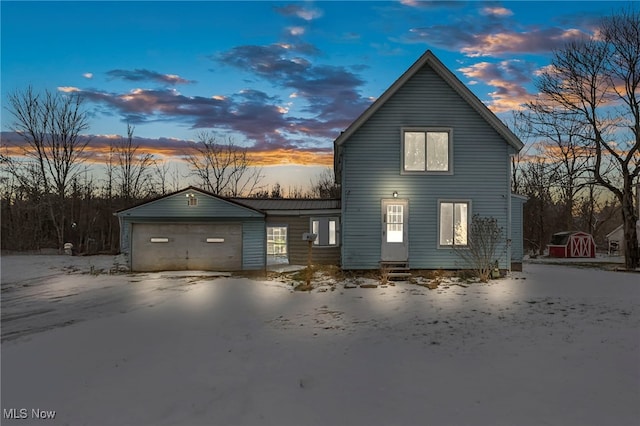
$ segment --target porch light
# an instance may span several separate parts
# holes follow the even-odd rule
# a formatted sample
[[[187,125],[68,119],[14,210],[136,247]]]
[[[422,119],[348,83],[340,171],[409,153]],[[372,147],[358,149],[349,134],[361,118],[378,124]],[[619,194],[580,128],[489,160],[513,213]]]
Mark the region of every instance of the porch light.
[[[398,197],[398,193],[399,192],[395,191],[392,193],[393,197],[393,198],[397,198]]]

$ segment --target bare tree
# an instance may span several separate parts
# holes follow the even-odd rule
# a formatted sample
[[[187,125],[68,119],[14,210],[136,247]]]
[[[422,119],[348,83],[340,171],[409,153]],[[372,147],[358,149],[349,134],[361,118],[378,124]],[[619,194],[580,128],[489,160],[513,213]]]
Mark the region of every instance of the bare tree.
[[[503,229],[498,226],[497,219],[490,217],[481,217],[476,214],[472,219],[467,238],[467,245],[455,248],[455,252],[475,273],[478,278],[483,282],[487,282],[491,276],[491,273],[498,261],[496,256],[499,244],[502,240]]]
[[[302,186],[300,185],[294,185],[292,186],[288,186],[287,193],[287,198],[294,199],[300,199],[313,198],[309,193],[304,191]]]
[[[270,198],[276,199],[280,199],[283,198],[281,185],[277,182],[276,182],[271,189],[270,194]]]
[[[327,199],[336,198],[340,198],[341,194],[340,184],[336,182],[335,176],[333,170],[330,168],[325,168],[316,179],[311,181],[311,185],[310,194],[312,198],[323,198]]]
[[[47,91],[42,94],[35,93],[31,86],[24,90],[15,92],[8,97],[8,109],[14,119],[12,129],[23,138],[26,144],[23,154],[34,161],[36,166],[37,178],[42,186],[51,221],[55,230],[59,249],[61,249],[65,241],[66,216],[64,203],[70,181],[74,178],[83,159],[82,154],[89,141],[86,137],[81,136],[81,132],[88,129],[87,113],[82,108],[82,98],[73,93],[69,94],[54,93]]]
[[[631,8],[602,20],[598,36],[581,42],[574,42],[554,52],[551,64],[541,76],[538,86],[542,94],[568,113],[577,115],[589,130],[585,137],[591,138],[594,161],[591,172],[595,181],[612,192],[621,204],[625,239],[625,266],[629,269],[640,267],[640,257],[636,227],[638,216],[634,205],[633,186],[640,172],[640,13]],[[611,173],[610,164],[614,167],[615,173]]]
[[[260,168],[252,166],[246,148],[236,146],[231,138],[225,143],[219,143],[213,133],[204,131],[197,135],[198,140],[192,151],[187,157],[187,161],[191,169],[191,174],[198,179],[203,188],[215,194],[235,197],[248,195],[259,188],[259,183],[264,177]]]
[[[155,161],[154,166],[154,176],[159,188],[159,193],[162,195],[166,195],[169,191],[169,180],[171,169],[170,164],[166,161]]]
[[[553,214],[554,202],[551,191],[552,173],[551,168],[545,158],[541,155],[529,155],[527,161],[523,163],[520,171],[521,177],[520,192],[529,198],[524,207],[523,213],[525,246],[537,255],[542,254],[550,238],[552,225],[549,221]]]
[[[591,182],[589,170],[593,163],[591,154],[590,145],[589,131],[575,114],[567,114],[564,110],[560,110],[550,103],[538,98],[538,100],[527,104],[530,113],[521,115],[523,119],[529,123],[528,128],[529,135],[539,141],[536,145],[542,156],[550,167],[551,178],[550,182],[554,190],[559,194],[560,203],[563,207],[562,217],[564,222],[564,229],[569,230],[574,229],[573,215],[575,202],[579,192]]]
[[[112,149],[116,165],[115,172],[121,196],[128,202],[145,198],[151,191],[151,169],[154,164],[153,154],[141,152],[139,144],[134,142],[134,133],[135,127],[129,124],[127,126],[127,137],[113,144]]]

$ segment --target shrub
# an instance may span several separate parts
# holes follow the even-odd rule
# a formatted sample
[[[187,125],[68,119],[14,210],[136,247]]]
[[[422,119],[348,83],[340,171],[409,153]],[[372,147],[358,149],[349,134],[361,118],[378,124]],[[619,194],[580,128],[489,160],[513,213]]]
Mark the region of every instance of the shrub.
[[[457,254],[477,276],[483,282],[487,282],[491,276],[491,272],[495,265],[495,258],[498,246],[502,239],[503,229],[498,226],[497,219],[490,217],[481,217],[478,215],[474,215],[469,228],[467,239],[467,246],[459,246],[454,249]]]

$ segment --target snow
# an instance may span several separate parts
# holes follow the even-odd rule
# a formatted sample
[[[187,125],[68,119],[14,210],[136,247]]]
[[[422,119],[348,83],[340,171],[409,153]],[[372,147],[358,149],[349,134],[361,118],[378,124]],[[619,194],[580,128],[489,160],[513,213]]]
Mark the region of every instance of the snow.
[[[640,274],[559,265],[525,264],[525,271],[486,284],[445,281],[435,290],[401,281],[394,286],[358,287],[375,281],[367,277],[346,282],[315,276],[316,290],[298,293],[287,280],[219,277],[204,273],[96,274],[96,270],[109,271],[113,258],[10,256],[2,258],[2,408],[56,410],[55,420],[45,424],[78,425],[490,425],[627,425],[638,423],[640,392]],[[29,424],[42,421],[2,419],[2,424]],[[16,317],[19,309],[33,314],[24,318]],[[34,313],[33,309],[50,309],[49,313]]]

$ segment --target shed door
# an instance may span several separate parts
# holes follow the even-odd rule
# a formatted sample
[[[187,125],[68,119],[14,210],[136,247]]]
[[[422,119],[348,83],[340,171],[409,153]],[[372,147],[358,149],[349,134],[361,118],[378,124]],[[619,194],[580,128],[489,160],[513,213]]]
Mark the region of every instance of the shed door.
[[[581,235],[577,234],[572,236],[569,244],[570,248],[570,257],[592,257],[592,252],[591,235]]]
[[[408,200],[382,200],[382,233],[381,256],[381,261],[408,261]]]
[[[132,231],[131,257],[132,271],[190,270],[242,270],[242,224],[163,224],[148,224],[133,224]]]

